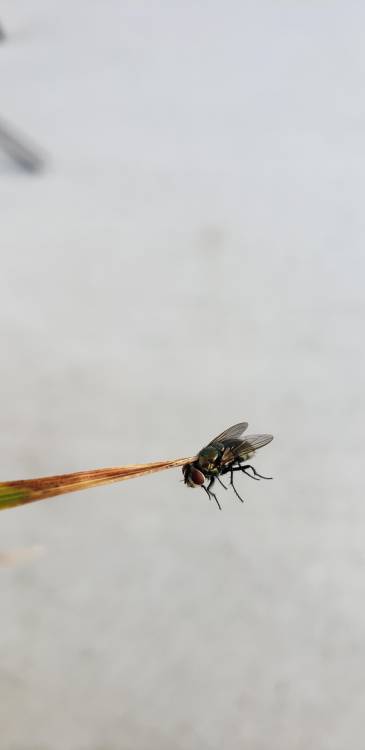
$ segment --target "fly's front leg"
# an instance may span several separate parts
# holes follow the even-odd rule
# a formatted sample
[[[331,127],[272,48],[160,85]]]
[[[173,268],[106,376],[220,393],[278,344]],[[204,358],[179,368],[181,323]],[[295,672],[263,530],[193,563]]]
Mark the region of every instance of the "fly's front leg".
[[[205,487],[203,488],[207,490],[208,495],[213,497],[219,509],[222,510],[221,506],[218,500],[216,495],[212,490],[211,488],[213,487],[215,479],[214,475],[210,480],[208,485],[206,489]]]
[[[211,500],[213,496],[219,508],[221,511],[221,507],[215,493],[212,492],[210,488],[211,486],[211,481],[208,486],[209,487],[205,487],[205,484],[201,485],[202,489],[205,491],[208,496],[209,500]]]
[[[207,488],[206,488],[204,484],[202,484],[201,487],[206,493],[207,494],[210,501],[211,501],[211,495]]]
[[[216,477],[218,481],[225,490],[229,489],[228,488],[221,480],[218,475],[217,477]]]

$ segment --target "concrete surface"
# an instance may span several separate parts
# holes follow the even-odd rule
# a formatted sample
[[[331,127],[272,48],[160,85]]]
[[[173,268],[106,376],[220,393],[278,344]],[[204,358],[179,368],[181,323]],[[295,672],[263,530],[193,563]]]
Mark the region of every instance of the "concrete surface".
[[[362,750],[364,746],[365,674],[365,508],[363,500],[364,386],[364,323],[365,7],[355,2],[213,2],[209,3],[4,1],[1,20],[8,33],[0,55],[1,114],[43,147],[48,156],[48,168],[38,176],[24,175],[0,153],[1,303],[0,477],[4,480],[190,454],[231,423],[246,419],[253,431],[273,432],[276,440],[257,456],[256,468],[275,477],[272,483],[239,482],[245,501],[243,506],[227,491],[222,514],[197,490],[185,489],[178,471],[70,496],[1,514],[0,551],[45,547],[44,555],[1,570],[0,687],[0,750],[302,750]]]

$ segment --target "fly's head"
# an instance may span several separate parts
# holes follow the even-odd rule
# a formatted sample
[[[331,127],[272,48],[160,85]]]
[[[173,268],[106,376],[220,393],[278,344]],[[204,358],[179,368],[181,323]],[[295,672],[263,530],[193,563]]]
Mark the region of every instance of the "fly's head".
[[[204,484],[205,478],[204,474],[192,463],[188,463],[183,466],[182,470],[184,477],[184,481],[187,486],[192,487],[200,486]]]

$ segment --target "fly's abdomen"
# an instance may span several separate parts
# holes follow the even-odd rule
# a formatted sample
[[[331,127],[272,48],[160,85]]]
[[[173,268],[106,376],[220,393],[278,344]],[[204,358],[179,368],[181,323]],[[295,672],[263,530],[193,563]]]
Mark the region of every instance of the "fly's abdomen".
[[[245,462],[249,460],[255,455],[255,451],[251,451],[243,454],[240,454],[239,459],[240,461]]]

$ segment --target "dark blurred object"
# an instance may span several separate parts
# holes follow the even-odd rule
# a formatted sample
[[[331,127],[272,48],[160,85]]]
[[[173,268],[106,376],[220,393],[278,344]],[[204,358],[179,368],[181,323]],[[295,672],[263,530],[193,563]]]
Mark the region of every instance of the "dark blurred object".
[[[19,166],[24,170],[30,173],[35,173],[41,171],[44,166],[44,160],[37,148],[27,143],[24,137],[14,132],[14,129],[0,120],[0,148]]]
[[[0,42],[5,41],[6,37],[4,30],[1,24],[0,25]]]

